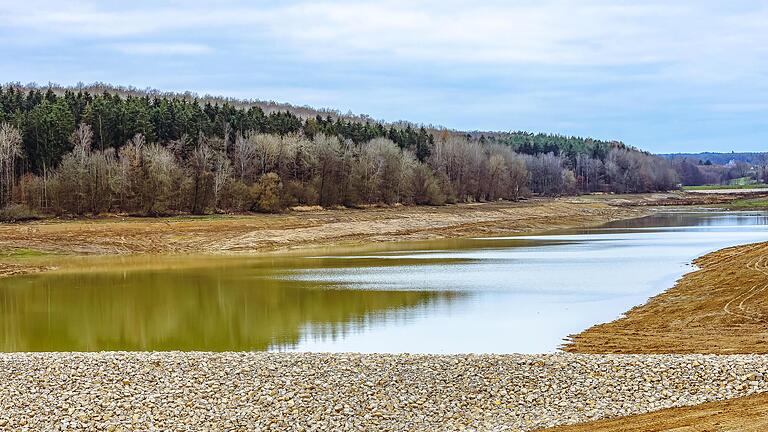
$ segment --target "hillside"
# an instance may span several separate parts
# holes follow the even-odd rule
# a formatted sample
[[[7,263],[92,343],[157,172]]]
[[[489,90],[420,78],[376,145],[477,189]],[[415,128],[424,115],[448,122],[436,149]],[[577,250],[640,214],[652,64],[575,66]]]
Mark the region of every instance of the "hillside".
[[[668,161],[617,142],[525,132],[464,132],[418,126],[407,123],[387,124],[362,116],[339,116],[333,112],[264,102],[137,90],[101,85],[77,88],[0,86],[0,148],[1,164],[0,205],[20,203],[36,212],[75,214],[114,212],[149,215],[163,214],[258,211],[275,212],[294,205],[355,206],[381,203],[427,204],[511,200],[531,195],[556,196],[598,191],[628,193],[668,190],[677,186],[677,175]]]

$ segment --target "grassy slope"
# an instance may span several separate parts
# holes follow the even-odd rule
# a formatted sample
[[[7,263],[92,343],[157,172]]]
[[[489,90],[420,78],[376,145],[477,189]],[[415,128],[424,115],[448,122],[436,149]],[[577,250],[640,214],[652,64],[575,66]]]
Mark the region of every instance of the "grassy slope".
[[[731,202],[722,204],[718,204],[717,207],[733,210],[764,210],[768,209],[768,198],[762,197],[757,198],[746,198],[735,200]]]

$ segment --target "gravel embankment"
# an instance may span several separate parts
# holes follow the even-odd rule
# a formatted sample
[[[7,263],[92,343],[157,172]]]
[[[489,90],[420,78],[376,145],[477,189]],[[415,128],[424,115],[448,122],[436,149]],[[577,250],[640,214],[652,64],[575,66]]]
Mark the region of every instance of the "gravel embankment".
[[[768,391],[768,356],[638,355],[532,355],[474,356],[240,353],[175,353],[16,353],[0,355],[0,429],[21,430],[393,430],[523,430],[700,403]]]

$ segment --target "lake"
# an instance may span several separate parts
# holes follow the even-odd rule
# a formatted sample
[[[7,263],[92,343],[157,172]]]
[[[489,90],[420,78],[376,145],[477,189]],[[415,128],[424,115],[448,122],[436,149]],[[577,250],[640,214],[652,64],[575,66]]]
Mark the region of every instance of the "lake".
[[[669,212],[588,229],[559,231],[536,235],[381,244],[369,247],[317,249],[253,257],[168,256],[52,258],[61,264],[61,271],[0,279],[0,351],[194,350],[201,351],[240,351],[249,350],[445,353],[543,353],[555,351],[567,335],[619,317],[625,311],[672,286],[681,275],[693,269],[690,262],[697,256],[728,246],[768,240],[768,215],[761,213],[701,212]]]

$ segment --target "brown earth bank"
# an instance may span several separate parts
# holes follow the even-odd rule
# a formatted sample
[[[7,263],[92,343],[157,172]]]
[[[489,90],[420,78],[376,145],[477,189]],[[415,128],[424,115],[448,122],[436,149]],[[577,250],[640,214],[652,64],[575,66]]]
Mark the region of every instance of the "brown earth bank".
[[[595,225],[615,220],[647,215],[654,206],[716,205],[743,198],[746,194],[699,194],[683,192],[666,193],[621,195],[603,194],[557,198],[539,198],[518,202],[503,202],[449,205],[440,207],[414,206],[375,207],[360,209],[337,209],[303,208],[281,214],[215,215],[197,217],[185,216],[158,218],[143,218],[120,216],[74,219],[50,219],[22,223],[0,224],[0,277],[48,270],[50,266],[17,259],[31,252],[35,254],[103,255],[177,253],[247,254],[317,246],[366,244],[382,242],[512,234]]]
[[[667,409],[645,414],[621,418],[597,421],[546,429],[546,432],[659,432],[663,431],[676,432],[762,432],[768,430],[768,394],[760,394],[753,396],[731,400],[714,402],[688,407]]]
[[[159,218],[106,217],[97,219],[51,220],[0,226],[0,248],[22,247],[49,252],[85,254],[180,253],[198,252],[209,253],[254,252],[329,244],[426,239],[517,232],[586,225],[644,214],[642,210],[612,205],[602,200],[572,199],[539,199],[513,203],[462,204],[439,207],[405,206],[382,208],[295,211],[283,214],[219,215],[196,217],[187,216]]]
[[[563,349],[575,353],[640,353],[644,354],[675,353],[732,354],[740,353],[768,354],[768,242],[727,248],[704,256],[693,262],[701,269],[690,273],[680,279],[674,287],[651,299],[645,304],[632,309],[624,317],[609,323],[597,325],[577,335],[572,336]]]

